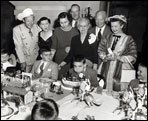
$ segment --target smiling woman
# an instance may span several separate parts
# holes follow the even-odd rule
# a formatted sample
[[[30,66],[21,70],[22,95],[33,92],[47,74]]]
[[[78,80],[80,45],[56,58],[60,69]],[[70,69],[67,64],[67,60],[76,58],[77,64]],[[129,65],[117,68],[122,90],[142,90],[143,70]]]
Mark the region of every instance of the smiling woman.
[[[125,16],[121,15],[116,15],[108,18],[111,24],[111,29],[113,33],[105,38],[100,42],[98,50],[100,58],[103,60],[102,64],[102,68],[100,65],[99,71],[101,67],[101,72],[97,72],[104,76],[107,82],[107,91],[110,95],[114,89],[114,91],[117,91],[121,90],[120,88],[121,84],[120,79],[121,81],[121,71],[124,69],[132,69],[132,68],[128,62],[128,61],[129,60],[133,65],[136,61],[137,55],[137,50],[135,42],[131,36],[125,34],[122,29],[123,29],[125,23],[126,24],[127,22]],[[127,59],[125,58],[128,58],[128,60]]]
[[[71,39],[76,35],[78,35],[78,30],[76,28],[72,28],[71,24],[69,23],[71,23],[71,19],[72,19],[70,15],[66,12],[63,12],[58,15],[58,20],[60,24],[60,27],[58,27],[54,30],[53,37],[52,36],[53,43],[51,48],[55,50],[56,52],[55,51],[54,61],[59,64],[62,62],[67,55],[70,49]],[[61,69],[59,74],[59,78],[61,78],[61,75],[66,73],[69,69],[70,68],[70,64],[69,64],[67,65],[66,65]]]
[[[39,34],[39,38],[38,42],[39,48],[39,54],[42,48],[43,49],[49,49],[50,51],[52,43],[52,39],[51,38],[53,33],[51,29],[50,30],[50,26],[51,22],[50,19],[46,17],[42,17],[42,19],[41,17],[37,23],[42,30]],[[40,60],[41,59],[40,55],[38,55],[37,60]]]

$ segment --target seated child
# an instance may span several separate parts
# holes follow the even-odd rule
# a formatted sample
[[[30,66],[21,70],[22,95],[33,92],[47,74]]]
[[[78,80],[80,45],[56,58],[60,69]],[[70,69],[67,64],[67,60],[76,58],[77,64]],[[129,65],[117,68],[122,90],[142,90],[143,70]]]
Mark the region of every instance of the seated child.
[[[130,84],[129,82],[129,88],[130,86],[133,90],[133,88],[138,88],[140,84],[146,84],[147,86],[147,64],[143,62],[142,62],[140,63],[139,64],[137,74],[137,79],[131,80]]]
[[[87,67],[86,60],[84,56],[82,55],[76,55],[73,59],[73,68],[69,70],[69,74],[73,76],[78,77],[79,74],[82,73],[86,76],[85,77],[90,79],[91,86],[93,87],[97,87],[99,83],[98,84],[97,77],[97,72],[91,68]]]
[[[58,119],[59,111],[58,106],[54,100],[50,99],[45,99],[45,100],[38,102],[35,104],[32,110],[31,116],[32,120],[56,120]]]
[[[37,60],[34,64],[31,72],[32,72],[33,77],[34,79],[37,78],[47,78],[51,81],[56,81],[58,78],[58,65],[51,60],[51,50],[45,49],[41,49],[40,53],[41,51],[41,54],[40,55],[42,59],[41,60]]]
[[[16,67],[16,62],[17,64],[16,59],[16,58],[14,54],[10,54],[10,56],[8,52],[6,49],[1,49],[1,70],[6,71],[7,67]]]

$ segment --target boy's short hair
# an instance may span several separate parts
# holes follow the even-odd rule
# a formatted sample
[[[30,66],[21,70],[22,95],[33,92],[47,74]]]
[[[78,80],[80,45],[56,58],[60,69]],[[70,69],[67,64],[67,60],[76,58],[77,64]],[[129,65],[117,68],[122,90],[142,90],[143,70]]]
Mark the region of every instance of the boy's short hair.
[[[73,57],[73,63],[76,62],[83,62],[84,65],[86,62],[86,57],[85,59],[84,55],[77,55]]]
[[[15,77],[17,69],[15,68],[17,67],[7,67],[6,72],[5,70],[5,75],[7,75],[11,77]]]
[[[44,48],[40,50],[40,54],[42,54],[42,53],[51,51],[51,49]]]
[[[8,54],[9,56],[9,53],[7,49],[1,49],[1,55],[4,54]]]
[[[35,104],[32,110],[32,112],[31,116],[32,120],[56,120],[58,118],[59,112],[58,106],[54,100],[50,99],[45,99],[45,100],[38,102]]]
[[[139,66],[141,66],[147,68],[147,62],[145,61],[141,61],[139,64]]]

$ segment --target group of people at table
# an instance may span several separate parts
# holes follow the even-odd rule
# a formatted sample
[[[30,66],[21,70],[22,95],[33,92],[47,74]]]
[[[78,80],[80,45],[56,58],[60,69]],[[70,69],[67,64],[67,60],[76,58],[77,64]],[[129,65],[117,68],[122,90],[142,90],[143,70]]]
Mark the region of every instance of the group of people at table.
[[[13,54],[9,54],[5,49],[1,50],[1,70],[6,71],[11,66],[17,66],[18,62],[20,65],[20,70],[25,72],[32,73],[34,79],[39,78],[47,78],[52,82],[60,79],[68,72],[74,76],[78,76],[79,73],[84,73],[89,79],[90,77],[91,86],[96,87],[99,85],[97,78],[97,74],[103,75],[106,85],[107,93],[111,93],[113,90],[113,86],[114,82],[120,82],[121,74],[122,69],[131,69],[129,62],[130,61],[133,65],[136,61],[137,57],[137,51],[136,44],[132,36],[128,35],[123,32],[123,29],[127,23],[127,18],[123,15],[115,15],[107,18],[106,11],[96,11],[95,18],[96,26],[92,27],[89,19],[84,17],[82,19],[80,16],[80,6],[76,4],[72,4],[69,14],[68,12],[63,12],[58,15],[58,21],[60,26],[52,30],[50,25],[51,23],[50,19],[46,17],[43,17],[38,20],[37,24],[34,23],[35,19],[35,16],[32,9],[27,8],[17,15],[17,19],[23,22],[23,23],[13,28],[13,37],[17,58],[17,60]],[[141,82],[139,80],[143,81],[147,83],[147,65],[143,64],[139,64],[138,76],[139,74],[138,80],[131,83],[132,87],[137,85]],[[57,106],[53,111],[53,112],[57,112]],[[39,104],[35,107],[42,106],[42,104]],[[57,114],[53,117],[57,117],[58,112]],[[107,26],[109,22],[110,26]],[[54,106],[54,103],[50,105]]]

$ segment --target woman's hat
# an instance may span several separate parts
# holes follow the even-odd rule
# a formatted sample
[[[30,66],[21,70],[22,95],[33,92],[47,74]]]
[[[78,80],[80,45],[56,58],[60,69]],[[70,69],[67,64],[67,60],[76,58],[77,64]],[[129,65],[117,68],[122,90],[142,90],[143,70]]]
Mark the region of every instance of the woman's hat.
[[[34,14],[31,8],[27,8],[23,10],[23,12],[18,14],[17,19],[21,21],[26,17],[28,17]]]
[[[112,18],[118,19],[124,22],[125,23],[127,23],[127,20],[125,16],[123,15],[115,15],[108,18],[108,21],[110,21],[110,19],[114,19]]]

